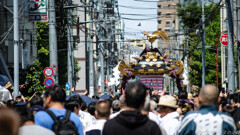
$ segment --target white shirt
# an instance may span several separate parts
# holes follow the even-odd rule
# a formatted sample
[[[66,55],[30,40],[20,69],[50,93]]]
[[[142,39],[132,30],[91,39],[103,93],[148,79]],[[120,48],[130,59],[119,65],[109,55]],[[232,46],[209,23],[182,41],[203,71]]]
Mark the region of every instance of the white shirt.
[[[170,113],[165,116],[161,119],[160,125],[163,129],[164,128],[165,131],[167,135],[177,135],[177,130],[179,129],[181,121],[180,123],[180,117],[178,112],[173,112],[171,113]]]
[[[0,102],[5,101],[12,100],[12,97],[10,92],[8,92],[10,91],[0,85]]]
[[[85,132],[91,125],[96,124],[96,120],[97,121],[95,117],[94,117],[90,114],[87,112],[81,111],[80,109],[79,113],[80,121],[82,122],[84,134]]]
[[[93,124],[89,127],[88,128],[85,132],[98,129],[99,130],[102,132],[104,125],[106,121],[107,120],[104,120],[100,119],[102,120],[97,120],[95,124]]]
[[[114,118],[123,111],[126,109],[121,109],[121,110],[115,113],[110,115],[109,119],[113,119]]]
[[[160,124],[160,122],[157,115],[156,116],[153,112],[149,112],[148,115],[149,119],[153,121],[158,125]]]

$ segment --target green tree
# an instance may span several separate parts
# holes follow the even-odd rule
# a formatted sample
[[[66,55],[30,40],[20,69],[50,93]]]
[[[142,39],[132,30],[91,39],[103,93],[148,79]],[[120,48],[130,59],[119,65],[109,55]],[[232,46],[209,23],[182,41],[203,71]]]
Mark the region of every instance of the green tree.
[[[195,31],[198,27],[201,31],[201,16],[202,12],[201,8],[203,7],[197,5],[197,2],[190,2],[192,3],[183,4],[183,5],[179,4],[178,7],[178,15],[181,20],[183,24],[183,28],[187,29],[188,28],[189,32],[186,32],[193,41],[189,43],[189,52],[190,58],[189,62],[190,70],[190,80],[191,84],[201,87],[202,81],[202,52],[201,35],[196,35]],[[216,84],[216,39],[220,31],[220,10],[218,9],[218,5],[214,4],[210,4],[212,5],[205,6],[205,15],[207,15],[207,18],[205,22],[206,26],[205,31],[205,39],[206,53],[205,57],[206,73],[206,83],[213,84],[217,85]],[[219,80],[221,80],[220,75],[221,77],[220,71],[219,73]],[[221,64],[219,64],[219,71],[221,68]],[[186,40],[183,45],[186,46]]]
[[[20,84],[25,84],[20,90],[22,94],[26,96],[30,96],[35,92],[39,92],[41,93],[44,89],[44,83],[43,85],[44,76],[42,70],[43,72],[43,67],[41,67],[39,60],[37,60],[32,64],[27,66],[25,69],[21,70],[20,74],[20,78],[21,78]]]
[[[48,23],[46,22],[38,22],[37,25],[37,58],[36,62],[21,71],[20,80],[20,84],[29,84],[22,88],[21,91],[24,95],[30,96],[35,92],[41,92],[45,89],[44,83],[44,79],[47,77],[44,77],[43,72],[44,68],[50,66],[49,63],[49,32]],[[63,23],[68,21],[66,21],[66,11],[62,9],[61,8],[60,3],[66,1],[62,1],[58,0],[55,3],[56,13],[56,17],[57,15],[56,23],[58,47],[58,64],[59,84],[63,86],[64,86],[67,81],[67,35],[66,31],[67,31],[65,24]],[[75,75],[80,69],[77,64],[76,60],[74,66]],[[75,43],[74,46],[75,48]]]

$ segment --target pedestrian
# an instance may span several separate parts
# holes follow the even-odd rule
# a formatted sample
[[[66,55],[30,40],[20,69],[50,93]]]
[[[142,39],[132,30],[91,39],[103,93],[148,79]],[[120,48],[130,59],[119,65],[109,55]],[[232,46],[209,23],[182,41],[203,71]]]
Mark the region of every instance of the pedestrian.
[[[81,108],[79,104],[80,100],[81,100],[80,96],[76,95],[72,96],[71,96],[68,101],[65,101],[64,107],[69,110],[70,110],[76,114],[79,115],[79,112]]]
[[[0,96],[0,100],[1,102],[11,100],[13,99],[11,95],[11,94],[8,89],[4,88],[5,85],[1,85],[0,83],[0,89],[1,93]]]
[[[8,108],[0,108],[0,134],[3,135],[18,135],[20,124],[20,118],[19,116],[15,111]]]
[[[30,106],[31,108],[30,109],[34,116],[35,116],[35,114],[39,111],[43,110],[43,101],[42,97],[41,97],[37,95],[33,97],[32,97],[30,101]]]
[[[21,119],[21,126],[19,130],[19,135],[34,135],[32,134],[37,135],[54,135],[56,134],[52,131],[48,129],[41,126],[37,125],[34,124],[34,118],[33,114],[27,106],[26,103],[19,103],[15,105],[15,109],[19,115]]]
[[[96,121],[95,117],[90,114],[87,110],[88,110],[87,107],[86,103],[81,99],[79,100],[79,104],[81,108],[81,110],[79,110],[79,117],[83,125],[83,130],[85,134],[86,131],[91,125],[96,123]]]
[[[94,117],[95,116],[95,112],[96,102],[92,102],[88,105],[87,109],[90,114]]]
[[[44,106],[53,113],[56,117],[60,117],[62,118],[66,116],[67,110],[64,108],[63,103],[65,101],[66,95],[65,91],[61,88],[61,86],[55,84],[46,91],[45,90],[44,97]],[[52,128],[55,121],[54,120],[50,115],[50,113],[45,111],[38,111],[40,112],[36,113],[34,120],[35,124],[42,126],[46,128],[54,130]],[[74,129],[77,128],[77,132],[79,135],[83,135],[82,123],[80,121],[78,116],[72,112],[71,111],[69,118],[69,120],[73,122],[75,126]],[[57,134],[57,131],[53,131]]]
[[[125,102],[125,98],[122,94],[119,98],[119,105],[120,111],[116,112],[111,114],[109,119],[111,119],[115,117],[121,113],[123,111],[124,111],[126,106]]]
[[[200,106],[199,110],[188,112],[185,116],[178,131],[179,135],[188,135],[192,134],[201,135],[209,134],[213,135],[214,134],[216,135],[233,134],[235,133],[236,129],[234,122],[234,121],[230,115],[226,113],[219,112],[217,108],[218,102],[218,97],[219,93],[217,87],[213,85],[208,84],[203,87],[200,91],[199,96],[199,100]]]
[[[149,119],[153,121],[157,124],[159,125],[160,123],[159,122],[158,115],[157,115],[150,110],[150,105],[151,107],[150,102],[150,96],[146,96],[144,105],[141,111],[142,114],[148,116]]]
[[[240,115],[239,100],[239,93],[235,93],[235,94],[230,95],[230,100],[231,106],[232,106],[234,110],[232,116],[234,120],[238,131],[240,131]]]
[[[174,97],[170,95],[164,95],[162,96],[161,96],[158,104],[157,104],[159,108],[159,112],[161,116],[160,126],[165,130],[167,135],[176,135],[177,133],[177,131],[180,125],[180,115],[176,110],[178,107],[177,103],[177,99]]]
[[[118,100],[114,100],[112,103],[112,112],[113,114],[119,111],[120,111],[120,101]]]
[[[96,108],[95,112],[96,118],[97,120],[95,124],[91,125],[91,128],[90,126],[87,132],[86,130],[86,135],[102,135],[102,131],[105,123],[109,118],[111,110],[110,109],[110,103],[106,100],[99,100],[96,105]]]
[[[160,135],[162,134],[160,129],[158,125],[154,122],[148,119],[147,115],[142,115],[140,111],[143,108],[146,95],[146,87],[138,80],[130,80],[132,81],[128,81],[128,85],[125,91],[125,102],[126,104],[125,111],[123,111],[118,115],[114,118],[107,121],[104,126],[103,131],[103,135],[154,135]]]
[[[198,96],[195,96],[194,99],[194,110],[198,110],[200,106],[199,103],[199,101]]]

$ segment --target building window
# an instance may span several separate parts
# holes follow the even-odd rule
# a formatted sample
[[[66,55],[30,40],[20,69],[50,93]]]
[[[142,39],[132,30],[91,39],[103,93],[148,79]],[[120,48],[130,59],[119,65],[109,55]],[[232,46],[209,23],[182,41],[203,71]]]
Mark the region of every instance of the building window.
[[[163,9],[168,9],[168,7],[166,6],[164,6]]]
[[[158,5],[158,8],[161,9],[161,5]]]
[[[158,15],[161,16],[161,12],[158,12]]]
[[[158,20],[158,24],[161,24],[162,20]]]
[[[166,18],[171,18],[171,13],[166,13]]]
[[[162,29],[163,28],[159,28],[157,29],[161,31]]]
[[[135,42],[135,40],[130,40],[130,42]]]
[[[170,32],[170,29],[165,29],[165,32]]]
[[[166,27],[170,27],[171,21],[166,21]]]
[[[136,40],[138,44],[139,42],[140,44],[140,40]]]
[[[136,45],[139,47],[143,47],[143,45]]]

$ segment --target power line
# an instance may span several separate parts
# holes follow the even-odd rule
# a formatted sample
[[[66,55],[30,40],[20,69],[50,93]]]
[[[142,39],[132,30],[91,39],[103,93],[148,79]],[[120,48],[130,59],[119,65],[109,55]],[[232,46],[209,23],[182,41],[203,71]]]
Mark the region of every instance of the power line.
[[[0,37],[4,37],[3,38],[0,42],[1,45],[8,36],[13,27],[13,23],[10,28],[9,28],[7,32],[6,32]],[[24,5],[23,3],[18,13],[19,15],[19,17],[21,17],[26,9],[29,7],[27,6],[23,9]],[[29,5],[30,3],[29,1],[27,5]]]
[[[125,13],[121,13],[119,14],[124,15],[137,16],[159,16],[156,14],[131,14]]]
[[[147,9],[152,10],[154,9],[155,10],[159,8],[151,8],[141,7],[127,6],[119,5],[119,7],[127,8],[134,9],[140,9],[149,10]]]
[[[155,1],[143,0],[135,0],[133,1],[144,2],[158,2],[160,1]]]
[[[154,19],[158,19],[156,17],[150,18],[136,19],[124,17],[121,17],[126,20],[140,21],[152,21]]]

